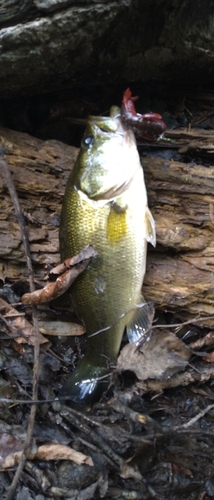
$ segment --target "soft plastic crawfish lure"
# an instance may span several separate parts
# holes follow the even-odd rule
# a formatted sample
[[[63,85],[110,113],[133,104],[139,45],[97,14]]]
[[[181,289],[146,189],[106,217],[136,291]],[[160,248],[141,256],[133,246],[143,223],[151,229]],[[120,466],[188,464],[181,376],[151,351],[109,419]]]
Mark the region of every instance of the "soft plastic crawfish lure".
[[[162,116],[159,114],[151,112],[152,113],[141,114],[137,113],[135,107],[134,103],[138,98],[138,96],[132,97],[132,94],[129,88],[127,88],[123,95],[123,98],[121,108],[121,118],[124,124],[131,128],[137,135],[147,140],[152,141],[159,139],[166,129],[166,124],[162,120]]]

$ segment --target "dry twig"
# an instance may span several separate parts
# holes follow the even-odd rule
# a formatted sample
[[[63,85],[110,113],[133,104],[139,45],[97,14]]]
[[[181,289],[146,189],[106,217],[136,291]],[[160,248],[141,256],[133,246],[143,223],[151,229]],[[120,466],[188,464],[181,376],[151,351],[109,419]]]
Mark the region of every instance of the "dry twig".
[[[1,157],[0,164],[0,170],[2,173],[12,200],[13,202],[16,215],[20,227],[26,258],[26,260],[29,276],[30,289],[32,293],[35,290],[34,283],[32,261],[31,262],[30,250],[27,232],[15,187],[9,169],[7,161]],[[31,407],[29,418],[26,441],[23,450],[21,458],[13,480],[7,493],[6,500],[12,500],[14,494],[22,471],[23,470],[28,453],[32,435],[36,411],[36,402]],[[39,360],[39,328],[37,310],[34,306],[32,309],[33,324],[35,332],[34,358],[33,381],[33,387],[32,396],[33,400],[37,400],[38,396],[38,382]]]
[[[200,418],[205,417],[203,416],[211,410],[214,409],[214,404],[210,404],[212,405],[208,405],[205,409],[200,412],[194,417],[184,424],[180,426],[176,426],[175,429],[176,431],[189,428],[190,427],[196,423]]]
[[[108,461],[115,467],[119,468],[123,466],[124,462],[123,458],[117,454],[103,438],[87,424],[90,422],[90,418],[79,412],[71,408],[67,407],[60,412],[61,416],[65,418],[69,421],[76,427],[82,431],[85,435],[90,436],[90,440],[98,446],[102,450]],[[95,422],[92,419],[93,426]]]

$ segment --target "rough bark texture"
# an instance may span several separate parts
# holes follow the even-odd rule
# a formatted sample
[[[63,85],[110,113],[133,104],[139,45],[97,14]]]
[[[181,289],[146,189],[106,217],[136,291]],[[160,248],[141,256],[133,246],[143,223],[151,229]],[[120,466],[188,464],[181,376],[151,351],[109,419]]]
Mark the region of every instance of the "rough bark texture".
[[[62,198],[69,172],[74,163],[77,153],[75,148],[53,141],[44,142],[27,135],[1,128],[0,137],[1,145],[7,149],[8,153],[4,156],[8,160],[25,218],[28,225],[32,256],[35,267],[36,279],[44,279],[45,268],[59,262],[58,247],[58,231]],[[1,221],[0,238],[1,271],[2,277],[16,279],[22,277],[27,278],[24,253],[20,235],[20,231],[13,210],[13,203],[8,193],[2,177],[1,176],[0,189],[0,217]]]
[[[179,313],[187,311],[195,316],[199,314],[206,315],[214,315],[213,271],[214,267],[214,246],[213,242],[214,222],[213,216],[214,192],[214,166],[209,167],[159,159],[147,159],[142,160],[143,167],[146,175],[148,190],[149,202],[156,222],[158,243],[157,250],[149,255],[147,265],[147,273],[144,286],[147,300],[152,300],[161,307],[174,310]]]
[[[148,157],[142,159],[148,192],[149,202],[156,222],[158,246],[154,251],[149,245],[147,269],[144,285],[144,293],[146,300],[152,300],[160,308],[175,311],[177,315],[189,318],[193,315],[214,315],[214,293],[213,289],[214,247],[213,239],[214,225],[213,207],[214,203],[214,167],[209,167]],[[0,144],[8,149],[6,156],[11,170],[28,227],[32,255],[36,280],[42,282],[49,268],[59,262],[58,245],[58,231],[62,198],[67,178],[73,166],[78,152],[76,148],[52,140],[44,142],[28,135],[6,129],[0,129]],[[1,278],[10,280],[27,279],[27,271],[19,227],[15,218],[12,202],[7,192],[4,180],[0,179],[0,266]],[[214,320],[210,320],[208,324],[214,324]]]
[[[1,98],[54,91],[67,87],[71,88],[80,87],[86,84],[105,85],[107,79],[108,84],[138,81],[147,81],[152,79],[167,80],[174,80],[185,83],[206,82],[214,80],[214,38],[213,34],[214,16],[212,0],[173,0],[120,0],[107,2],[100,0],[27,0],[0,0],[0,78]]]

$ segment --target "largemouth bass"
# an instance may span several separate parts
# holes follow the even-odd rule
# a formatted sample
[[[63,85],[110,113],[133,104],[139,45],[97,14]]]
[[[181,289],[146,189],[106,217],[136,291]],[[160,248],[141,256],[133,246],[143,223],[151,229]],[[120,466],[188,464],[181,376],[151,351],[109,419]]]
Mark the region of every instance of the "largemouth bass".
[[[69,396],[72,401],[91,403],[97,399],[110,381],[103,376],[110,372],[109,363],[116,361],[125,327],[130,341],[137,340],[146,326],[147,319],[145,309],[139,310],[133,308],[142,301],[141,289],[145,272],[147,241],[155,245],[155,224],[147,205],[147,196],[142,169],[133,132],[121,122],[119,107],[110,110],[110,117],[89,117],[76,163],[68,181],[63,203],[60,230],[60,246],[62,260],[77,254],[86,244],[92,244],[98,252],[98,257],[92,260],[85,271],[79,276],[71,288],[71,299],[79,319],[84,323],[88,335],[87,352],[61,390],[60,396]],[[107,327],[111,327],[96,335],[92,334]]]

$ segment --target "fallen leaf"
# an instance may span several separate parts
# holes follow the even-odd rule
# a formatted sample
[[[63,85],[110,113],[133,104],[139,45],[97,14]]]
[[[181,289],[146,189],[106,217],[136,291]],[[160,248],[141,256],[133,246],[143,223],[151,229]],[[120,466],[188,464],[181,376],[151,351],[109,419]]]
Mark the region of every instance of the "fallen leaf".
[[[20,344],[15,341],[16,340],[11,340],[11,346],[15,351],[21,355],[23,355],[25,352],[25,347],[24,349],[23,344]]]
[[[136,481],[140,481],[142,480],[142,476],[138,468],[137,464],[130,465],[126,462],[121,466],[121,470],[120,474],[121,478],[127,479],[128,478],[132,478],[136,480]]]
[[[18,451],[8,455],[7,456],[4,461],[1,465],[1,470],[9,469],[15,466],[19,461],[21,457],[22,453],[22,451]]]
[[[117,369],[120,371],[129,370],[134,372],[139,380],[156,379],[163,380],[180,371],[184,370],[191,355],[191,350],[180,340],[172,333],[166,330],[157,332],[157,329],[152,335],[149,341],[144,343],[137,348],[135,344],[128,344],[122,349],[117,362]]]
[[[195,349],[200,348],[206,345],[210,345],[214,344],[214,331],[211,331],[203,337],[202,338],[198,338],[195,342],[190,343],[189,346],[191,349]]]
[[[58,444],[49,444],[47,445],[43,445],[39,447],[35,453],[30,452],[28,456],[29,460],[42,460],[46,461],[53,460],[70,460],[74,462],[79,465],[85,464],[90,466],[94,466],[92,458],[67,446]],[[7,455],[1,466],[2,469],[7,469],[13,467],[19,462],[21,455],[22,451],[18,451]]]
[[[80,263],[85,260],[89,259],[93,257],[97,257],[98,256],[98,252],[94,249],[93,245],[89,244],[76,255],[72,257],[67,259],[62,263],[57,266],[54,267],[50,272],[50,276],[53,275],[58,275],[63,273],[68,269]]]
[[[13,453],[19,451],[23,449],[23,443],[15,438],[13,435],[7,432],[0,432],[0,465],[1,467],[6,458],[11,452],[12,451]]]
[[[212,351],[212,352],[205,356],[203,356],[203,359],[208,362],[212,362],[210,363],[214,362],[214,351]]]
[[[84,454],[76,450],[65,445],[57,444],[49,444],[40,446],[35,454],[31,453],[30,456],[31,459],[36,459],[48,461],[49,460],[71,460],[79,465],[86,464],[90,466],[94,465],[91,457]]]
[[[35,341],[34,327],[28,322],[26,318],[4,300],[0,298],[0,309],[1,313],[10,329],[8,327],[8,336],[12,336],[17,335],[16,342],[20,344],[25,343],[32,345],[34,345]],[[49,341],[39,332],[39,343],[42,344],[48,343],[47,344],[51,345]]]
[[[80,336],[84,334],[86,330],[84,326],[76,323],[57,320],[58,321],[39,321],[39,328],[40,332],[46,335],[53,336],[59,336],[63,337],[72,336]]]
[[[43,288],[30,293],[23,294],[21,299],[23,304],[28,305],[38,305],[50,302],[50,301],[59,297],[67,291],[78,276],[87,268],[90,258],[98,256],[98,254],[92,245],[88,245],[75,256],[67,260],[52,270],[51,274],[59,274],[59,272],[62,272],[54,282],[50,282]]]
[[[99,480],[87,487],[82,490],[76,491],[74,495],[70,496],[70,493],[69,496],[69,500],[92,500],[94,499],[97,488],[99,488]],[[52,493],[53,489],[53,487],[51,490]],[[67,493],[69,493],[68,491]],[[100,498],[102,498],[101,496]]]

